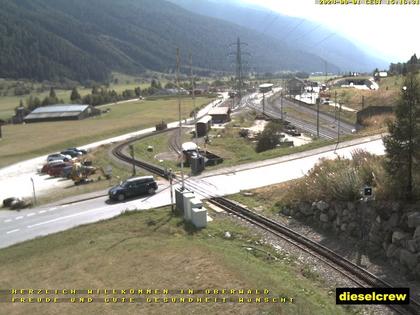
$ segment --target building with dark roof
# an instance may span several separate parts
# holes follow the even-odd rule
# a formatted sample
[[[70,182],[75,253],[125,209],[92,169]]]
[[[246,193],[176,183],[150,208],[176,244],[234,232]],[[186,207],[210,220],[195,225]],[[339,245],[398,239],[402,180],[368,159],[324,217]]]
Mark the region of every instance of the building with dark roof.
[[[224,123],[230,121],[231,117],[230,119],[231,109],[228,107],[215,107],[210,110],[208,114],[209,115],[212,117],[212,122],[218,124]]]
[[[101,111],[89,105],[62,104],[59,105],[55,105],[39,107],[26,116],[25,115],[24,122],[26,123],[41,122],[54,121],[75,120],[79,120],[98,115],[99,115]]]

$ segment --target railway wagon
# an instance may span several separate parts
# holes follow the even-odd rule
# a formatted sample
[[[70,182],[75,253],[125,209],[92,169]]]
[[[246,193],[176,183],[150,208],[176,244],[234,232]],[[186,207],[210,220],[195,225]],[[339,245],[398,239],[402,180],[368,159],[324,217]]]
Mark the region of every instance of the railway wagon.
[[[207,134],[211,128],[212,121],[212,117],[208,115],[200,119],[196,124],[196,128],[197,136],[200,137],[207,135]]]

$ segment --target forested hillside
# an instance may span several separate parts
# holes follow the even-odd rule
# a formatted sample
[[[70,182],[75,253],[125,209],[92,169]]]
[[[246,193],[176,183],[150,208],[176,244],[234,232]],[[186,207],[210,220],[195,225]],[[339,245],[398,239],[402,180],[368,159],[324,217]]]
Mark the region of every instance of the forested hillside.
[[[181,49],[183,64],[187,63],[188,53],[192,53],[197,70],[212,70],[233,71],[234,59],[228,57],[229,52],[233,52],[235,48],[229,48],[229,44],[236,41],[237,36],[249,44],[247,49],[250,53],[244,63],[249,69],[259,71],[296,70],[317,71],[324,69],[323,61],[317,56],[290,48],[271,37],[225,21],[196,14],[163,0],[28,0],[0,0],[0,77],[58,80],[64,77],[80,81],[89,80],[102,81],[107,79],[112,70],[135,75],[146,70],[169,72],[174,70],[176,46]],[[338,71],[336,65],[331,65],[330,71]]]
[[[277,13],[256,5],[246,4],[236,0],[169,0],[195,13],[201,14],[231,22],[240,25],[276,38],[281,44],[286,45],[295,50],[300,50],[304,52],[309,52],[323,58],[330,64],[334,64],[339,67],[343,72],[354,71],[371,71],[376,67],[383,68],[388,65],[388,61],[383,60],[365,51],[356,44],[340,35],[340,30],[330,29],[318,23],[308,20],[284,15]]]

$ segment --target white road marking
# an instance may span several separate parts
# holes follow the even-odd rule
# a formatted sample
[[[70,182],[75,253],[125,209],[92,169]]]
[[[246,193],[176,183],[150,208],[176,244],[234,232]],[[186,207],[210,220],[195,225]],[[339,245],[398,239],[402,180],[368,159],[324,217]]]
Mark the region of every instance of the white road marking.
[[[16,217],[15,220],[18,220],[23,219],[23,216],[18,216],[20,217]]]
[[[57,209],[57,207],[52,207],[54,208],[50,208],[49,211],[53,211]]]
[[[40,210],[42,211],[39,211],[37,212],[41,214],[47,212],[46,210]]]
[[[100,207],[102,208],[93,209],[78,213],[77,213],[70,215],[61,217],[47,221],[42,222],[27,226],[27,228],[31,228],[55,222],[78,216],[83,215],[90,212],[100,211],[109,207]]]
[[[68,205],[62,205],[61,208],[64,208],[70,206]]]
[[[31,213],[27,214],[27,217],[30,217],[35,215],[37,213]]]
[[[20,229],[14,229],[16,230],[12,230],[5,233],[8,234],[14,233],[20,231]]]
[[[3,222],[8,223],[12,221],[12,219],[8,219]]]

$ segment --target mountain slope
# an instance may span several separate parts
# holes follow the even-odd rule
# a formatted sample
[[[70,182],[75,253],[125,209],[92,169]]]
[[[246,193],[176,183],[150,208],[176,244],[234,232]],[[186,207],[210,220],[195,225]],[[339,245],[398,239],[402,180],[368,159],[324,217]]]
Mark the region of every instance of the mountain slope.
[[[371,71],[376,67],[382,68],[388,66],[388,62],[370,55],[355,44],[343,37],[339,34],[318,23],[293,17],[286,16],[255,5],[246,4],[236,0],[169,0],[193,12],[228,21],[247,28],[260,32],[278,39],[280,43],[288,46],[292,49],[311,53],[321,57],[329,62],[329,64],[334,64],[341,68],[342,71]]]
[[[251,69],[260,71],[294,70],[317,71],[323,70],[323,61],[315,55],[297,50],[283,44],[271,37],[229,22],[192,13],[172,3],[162,0],[72,0],[0,0],[0,77],[44,79],[59,79],[65,77],[81,81],[89,79],[102,81],[106,79],[111,70],[129,73],[139,73],[147,69],[166,72],[174,70],[176,46],[181,48],[183,64],[187,62],[188,53],[192,53],[195,66],[201,69],[232,71],[234,59],[226,56],[235,49],[229,49],[229,44],[236,41],[237,36],[249,44],[248,49],[252,54],[246,58],[245,64],[249,64]],[[331,65],[331,70],[338,70],[337,66]]]

